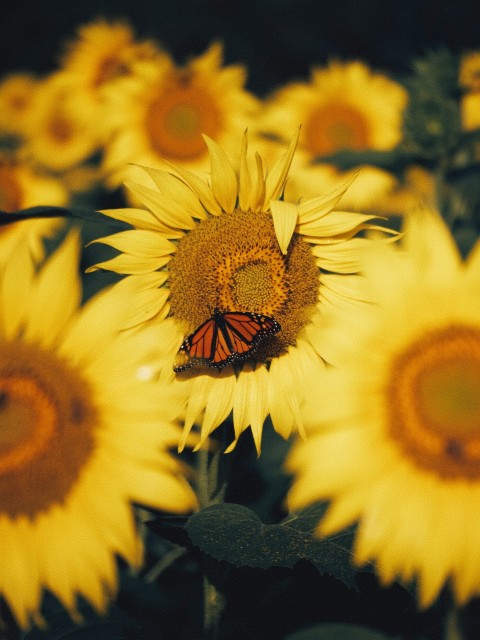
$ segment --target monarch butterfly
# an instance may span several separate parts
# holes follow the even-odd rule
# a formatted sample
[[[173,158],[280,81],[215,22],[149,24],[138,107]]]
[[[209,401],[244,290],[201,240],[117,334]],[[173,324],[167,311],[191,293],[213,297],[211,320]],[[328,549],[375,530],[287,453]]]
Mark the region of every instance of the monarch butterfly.
[[[173,366],[174,372],[180,372],[197,365],[205,365],[219,369],[248,358],[256,349],[260,341],[266,336],[275,334],[281,330],[280,324],[270,317],[265,315],[251,312],[221,311],[216,307],[211,317],[203,323],[191,334],[186,337],[179,350],[179,354],[186,356],[186,362]]]

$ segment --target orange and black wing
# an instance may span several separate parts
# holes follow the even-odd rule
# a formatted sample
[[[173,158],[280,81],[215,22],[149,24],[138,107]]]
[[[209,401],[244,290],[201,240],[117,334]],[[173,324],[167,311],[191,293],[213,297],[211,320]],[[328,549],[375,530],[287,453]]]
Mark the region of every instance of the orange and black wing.
[[[180,348],[179,355],[183,356],[183,361],[174,366],[174,371],[179,372],[198,365],[204,365],[220,369],[227,365],[247,358],[254,352],[262,338],[268,335],[272,335],[280,331],[280,325],[272,318],[259,314],[247,312],[221,312],[215,308],[213,316],[203,323],[191,334],[185,339]]]
[[[204,364],[208,364],[215,352],[218,329],[214,316],[200,325],[193,333],[186,337],[179,350],[179,355],[183,355],[183,361],[174,367],[174,372],[180,372],[194,366]]]
[[[232,358],[235,360],[241,360],[246,358],[255,351],[260,341],[265,337],[269,335],[273,335],[280,330],[280,325],[273,318],[260,314],[249,312],[225,312],[223,315],[223,322],[222,329],[227,335],[232,348]]]

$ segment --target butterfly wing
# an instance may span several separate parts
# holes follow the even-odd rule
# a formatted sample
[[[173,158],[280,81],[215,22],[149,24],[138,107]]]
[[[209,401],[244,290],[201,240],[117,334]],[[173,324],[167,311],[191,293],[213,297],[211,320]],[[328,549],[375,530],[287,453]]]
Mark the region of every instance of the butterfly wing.
[[[204,365],[220,369],[226,365],[246,359],[254,352],[263,337],[277,333],[281,327],[273,318],[261,314],[246,312],[221,312],[215,308],[213,316],[203,323],[191,334],[185,339],[180,348],[179,355],[183,357],[183,361],[174,366],[174,372],[180,372],[197,365]]]
[[[223,315],[223,323],[221,330],[226,332],[232,348],[232,358],[236,360],[243,360],[256,350],[258,344],[265,336],[274,334],[280,331],[280,325],[273,318],[260,314],[249,312],[225,312]]]
[[[209,363],[215,353],[218,330],[214,316],[200,325],[193,333],[186,337],[179,350],[179,363],[173,367],[175,372],[179,372],[197,365]]]

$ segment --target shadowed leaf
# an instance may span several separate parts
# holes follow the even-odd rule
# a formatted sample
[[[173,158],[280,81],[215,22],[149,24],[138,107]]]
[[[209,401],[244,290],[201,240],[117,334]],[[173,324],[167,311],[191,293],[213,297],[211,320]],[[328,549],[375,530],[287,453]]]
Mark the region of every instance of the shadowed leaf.
[[[266,569],[272,567],[284,567],[293,568],[300,560],[308,560],[322,573],[331,575],[343,581],[348,587],[356,588],[355,570],[350,561],[351,557],[350,549],[353,538],[352,533],[348,531],[327,539],[319,539],[314,536],[315,527],[325,509],[325,505],[316,505],[297,513],[290,514],[279,524],[264,525],[256,514],[244,506],[233,504],[215,504],[190,517],[186,525],[186,530],[193,544],[201,549],[204,553],[239,567],[246,566]]]

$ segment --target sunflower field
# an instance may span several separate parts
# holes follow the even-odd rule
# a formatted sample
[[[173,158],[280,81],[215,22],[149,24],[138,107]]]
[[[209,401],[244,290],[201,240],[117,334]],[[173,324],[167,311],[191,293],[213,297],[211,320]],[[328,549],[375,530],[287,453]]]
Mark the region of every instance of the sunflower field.
[[[480,10],[449,1],[412,3],[294,2],[194,0],[132,6],[103,2],[68,7],[52,1],[33,7],[19,1],[0,31],[0,225],[0,640],[479,640],[480,623]]]

